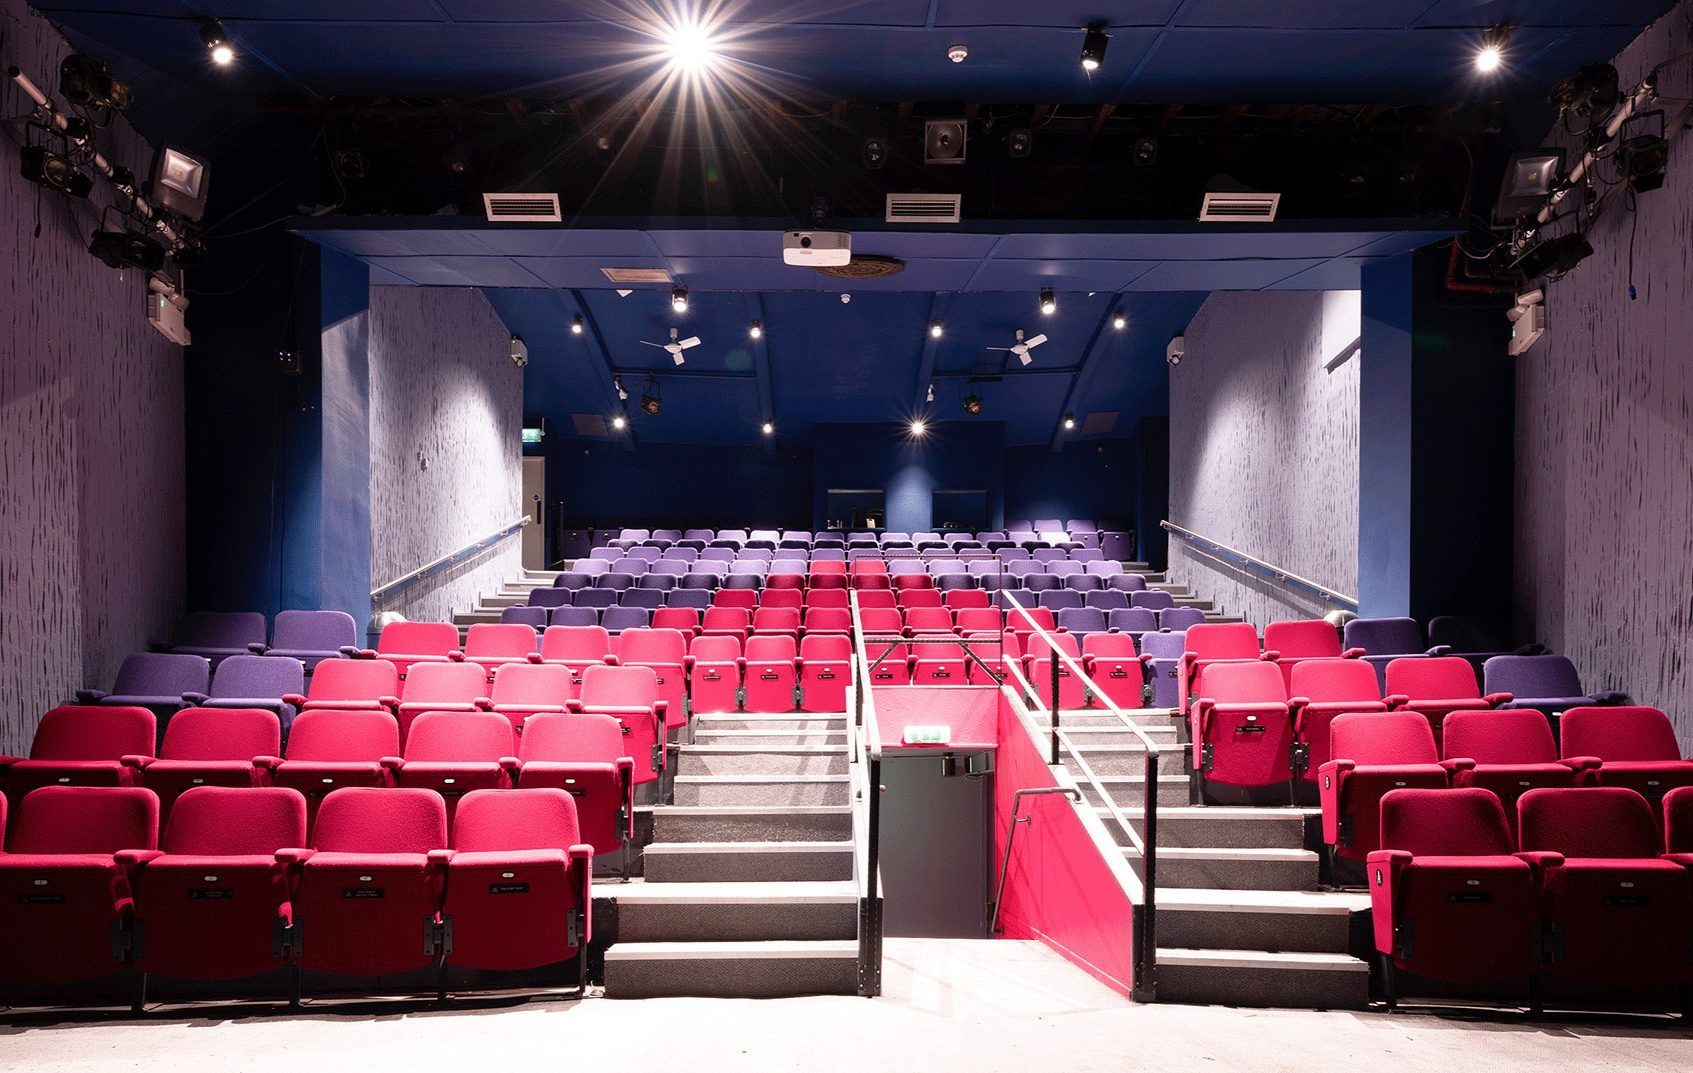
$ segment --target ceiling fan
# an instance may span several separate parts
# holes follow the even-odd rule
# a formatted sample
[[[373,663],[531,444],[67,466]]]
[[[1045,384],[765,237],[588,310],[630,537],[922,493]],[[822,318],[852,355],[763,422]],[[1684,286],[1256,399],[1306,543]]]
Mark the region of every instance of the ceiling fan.
[[[1016,341],[1013,346],[1008,348],[988,347],[987,350],[1003,351],[1015,354],[1022,365],[1027,366],[1032,362],[1031,350],[1047,341],[1047,335],[1041,334],[1025,341],[1024,329],[1018,328],[1015,333]]]
[[[679,332],[678,328],[672,327],[670,331],[670,342],[664,344],[641,340],[644,345],[659,347],[667,351],[672,357],[675,364],[679,366],[684,364],[683,352],[687,349],[700,345],[702,340],[696,336],[678,340]]]

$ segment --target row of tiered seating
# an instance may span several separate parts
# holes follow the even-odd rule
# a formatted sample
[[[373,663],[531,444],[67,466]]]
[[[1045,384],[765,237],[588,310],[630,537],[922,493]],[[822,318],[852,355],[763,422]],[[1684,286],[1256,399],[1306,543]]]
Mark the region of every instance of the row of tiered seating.
[[[288,610],[280,612],[267,632],[265,617],[257,612],[194,612],[178,622],[172,643],[157,647],[171,653],[202,656],[216,664],[231,656],[252,654],[294,658],[303,664],[307,673],[320,660],[351,656],[357,641],[355,621],[346,612],[330,610]]]
[[[1101,529],[1088,519],[1014,521],[1004,530],[969,532],[962,531],[905,533],[900,531],[840,530],[825,531],[762,529],[649,529],[593,530],[591,535],[595,544],[623,549],[641,547],[791,549],[922,549],[1042,547],[1096,548],[1106,543],[1127,544],[1123,530]]]
[[[1685,987],[1693,973],[1693,788],[1676,788],[1665,798],[1662,828],[1646,798],[1625,787],[1534,788],[1507,804],[1483,788],[1421,789],[1408,787],[1389,790],[1380,800],[1379,850],[1367,854],[1375,946],[1382,958],[1390,1005],[1395,999],[1395,969],[1438,980],[1485,985],[1511,984],[1546,976],[1588,989],[1644,990]]]
[[[285,729],[295,717],[296,706],[286,698],[304,691],[306,676],[301,660],[289,655],[228,655],[213,664],[206,655],[145,652],[131,654],[122,662],[111,692],[92,689],[78,690],[76,699],[82,704],[121,707],[143,706],[157,714],[162,724],[171,713],[186,706],[221,708],[266,708],[276,715]]]
[[[430,790],[343,788],[325,796],[308,838],[306,799],[294,789],[197,787],[182,793],[161,832],[159,801],[149,788],[47,786],[19,800],[0,862],[0,926],[8,956],[0,961],[0,980],[34,986],[101,978],[123,969],[187,980],[232,980],[287,967],[364,977],[449,965],[482,970],[531,970],[575,960],[580,974],[590,934],[592,849],[580,836],[575,798],[561,789],[475,791],[460,800],[450,832],[444,799]]]

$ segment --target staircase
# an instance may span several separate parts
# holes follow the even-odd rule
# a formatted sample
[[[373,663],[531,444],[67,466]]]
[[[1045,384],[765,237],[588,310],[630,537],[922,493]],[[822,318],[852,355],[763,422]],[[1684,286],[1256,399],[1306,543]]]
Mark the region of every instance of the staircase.
[[[1189,803],[1191,766],[1184,719],[1166,710],[1143,709],[1126,713],[1158,744],[1157,996],[1164,1001],[1271,1007],[1362,1009],[1368,1001],[1370,968],[1357,954],[1368,954],[1368,894],[1319,890],[1320,819],[1316,808],[1275,805]],[[1142,857],[1111,816],[1101,794],[1108,794],[1139,834],[1143,829],[1145,751],[1111,714],[1064,713],[1064,762],[1138,874]],[[1098,778],[1097,789],[1083,773],[1080,757]]]
[[[801,713],[757,714],[698,715],[696,742],[679,746],[673,803],[651,807],[651,841],[642,852],[643,876],[633,882],[599,884],[595,896],[615,902],[616,939],[605,954],[605,992],[610,997],[695,996],[752,997],[858,993],[858,910],[845,715]]]
[[[560,571],[556,570],[539,571],[525,570],[519,579],[504,583],[496,593],[485,596],[473,611],[454,613],[453,622],[462,629],[477,623],[496,623],[500,621],[500,615],[506,607],[525,604],[534,588],[550,586]]]

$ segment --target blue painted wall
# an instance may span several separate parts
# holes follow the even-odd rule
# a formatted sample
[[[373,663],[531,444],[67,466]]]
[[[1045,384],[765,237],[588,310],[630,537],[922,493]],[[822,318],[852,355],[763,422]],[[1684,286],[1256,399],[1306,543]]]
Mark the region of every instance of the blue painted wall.
[[[1410,614],[1411,600],[1412,311],[1412,257],[1406,255],[1363,268],[1361,304],[1362,334],[1360,400],[1358,555],[1360,614],[1364,617],[1397,617]]]
[[[1136,444],[1130,440],[1072,441],[1057,453],[1043,446],[1009,448],[1004,455],[1004,518],[1019,520],[1049,517],[1130,523],[1136,514],[1138,489]]]
[[[620,444],[595,444],[561,439],[546,444],[549,513],[560,510],[567,523],[611,526],[684,527],[745,527],[750,525],[807,528],[811,518],[811,451],[780,449],[768,454],[759,446],[731,447],[642,444],[628,451]]]
[[[823,525],[828,489],[884,489],[888,530],[910,532],[929,530],[933,526],[932,493],[937,490],[986,490],[989,494],[989,514],[994,527],[1004,520],[1005,455],[1003,426],[998,423],[948,423],[934,424],[923,437],[913,437],[903,424],[858,424],[818,425],[815,430],[811,493],[814,524]]]

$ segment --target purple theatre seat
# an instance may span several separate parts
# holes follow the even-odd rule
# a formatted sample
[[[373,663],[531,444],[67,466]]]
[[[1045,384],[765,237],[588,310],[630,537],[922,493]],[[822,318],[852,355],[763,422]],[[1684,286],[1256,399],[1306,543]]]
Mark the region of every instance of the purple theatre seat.
[[[586,589],[573,590],[561,587],[537,587],[530,592],[528,599],[528,606],[544,609],[571,605],[574,594],[591,591]]]
[[[1087,573],[1107,578],[1113,578],[1124,575],[1122,564],[1118,561],[1101,558],[1084,560],[1084,566]]]
[[[634,587],[637,574],[625,571],[611,571],[597,578],[595,588],[602,590],[611,590],[619,592]]]
[[[1108,610],[1108,626],[1111,631],[1129,635],[1138,646],[1143,636],[1158,631],[1157,613],[1145,608],[1119,607]]]
[[[1362,649],[1366,661],[1376,668],[1379,686],[1386,692],[1386,666],[1396,658],[1445,655],[1447,650],[1442,646],[1427,647],[1421,629],[1413,618],[1352,619],[1345,624],[1343,632],[1343,647],[1347,649]]]
[[[673,608],[691,608],[702,611],[712,604],[712,592],[708,589],[681,588],[667,592],[665,606]]]
[[[549,616],[549,626],[599,626],[600,613],[598,608],[567,606],[552,609]]]
[[[593,576],[579,571],[572,571],[559,574],[555,579],[554,586],[560,589],[575,590],[593,587]]]
[[[620,596],[619,605],[625,607],[637,607],[650,610],[665,606],[665,593],[660,589],[633,588],[624,591]]]
[[[1114,589],[1131,593],[1146,590],[1145,577],[1139,574],[1118,572],[1109,574],[1109,586]]]
[[[1205,622],[1205,614],[1201,609],[1190,607],[1168,607],[1156,612],[1159,630],[1183,631]]]
[[[198,656],[208,659],[213,665],[232,655],[242,655],[264,651],[267,637],[265,616],[258,612],[195,612],[187,615],[178,623],[170,652]]]
[[[1097,575],[1088,573],[1073,573],[1063,576],[1065,587],[1070,590],[1081,592],[1091,592],[1103,590],[1106,586],[1103,578]]]
[[[1103,589],[1086,592],[1084,604],[1088,607],[1093,607],[1107,612],[1122,609],[1129,608],[1129,594],[1121,591]]]
[[[1085,606],[1085,601],[1081,593],[1062,589],[1039,591],[1038,600],[1038,606],[1047,608],[1056,612],[1068,609],[1078,609]]]
[[[611,588],[597,588],[577,591],[574,595],[573,605],[577,607],[585,607],[601,609],[608,608],[616,604],[620,590]],[[539,589],[535,592],[545,591]]]
[[[263,654],[274,656],[284,656],[300,660],[308,674],[323,659],[352,658],[359,653],[356,623],[350,614],[335,610],[284,610],[276,616],[273,626],[271,646]]]
[[[500,622],[504,624],[519,624],[528,625],[537,630],[543,630],[548,624],[548,611],[547,607],[518,605],[505,608],[501,614]]]
[[[1498,655],[1487,659],[1483,666],[1485,693],[1510,693],[1513,698],[1500,707],[1534,709],[1551,716],[1571,708],[1626,704],[1629,694],[1618,691],[1583,692],[1579,674],[1571,661],[1562,655]]]
[[[112,691],[82,690],[77,695],[79,703],[127,707],[140,706],[153,711],[163,725],[171,713],[185,706],[197,706],[206,701],[210,683],[210,664],[204,656],[162,653],[135,653],[125,658],[121,665]]]
[[[649,625],[651,611],[647,609],[621,606],[610,606],[605,609],[601,617],[601,625],[611,634],[616,635],[626,629],[645,628]]]
[[[1175,606],[1173,595],[1166,590],[1139,590],[1131,593],[1131,606],[1140,607],[1156,610],[1168,609]]]
[[[1522,646],[1513,646],[1507,643],[1504,632],[1482,620],[1462,615],[1439,615],[1430,618],[1428,624],[1428,641],[1430,645],[1448,648],[1452,654],[1462,656],[1470,661],[1480,670],[1486,659],[1500,655],[1539,655],[1545,652],[1544,646],[1534,643]]]
[[[1177,708],[1180,700],[1180,663],[1185,650],[1185,632],[1160,632],[1145,633],[1140,640],[1141,659],[1146,668],[1146,679],[1152,689],[1151,706],[1157,708]]]
[[[1057,613],[1057,621],[1059,628],[1079,637],[1083,637],[1095,633],[1104,633],[1108,630],[1105,612],[1095,608],[1081,607],[1060,609]]]
[[[228,657],[218,664],[213,674],[208,698],[199,705],[206,708],[242,709],[263,709],[275,713],[285,734],[296,714],[295,707],[281,698],[305,693],[305,674],[300,662],[289,657],[244,655]]]

